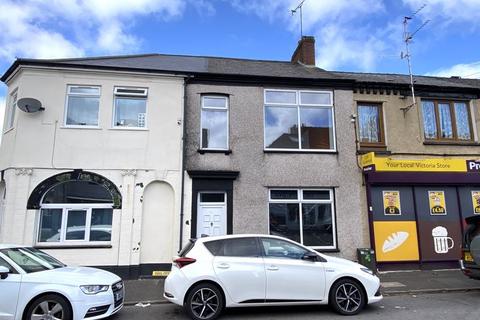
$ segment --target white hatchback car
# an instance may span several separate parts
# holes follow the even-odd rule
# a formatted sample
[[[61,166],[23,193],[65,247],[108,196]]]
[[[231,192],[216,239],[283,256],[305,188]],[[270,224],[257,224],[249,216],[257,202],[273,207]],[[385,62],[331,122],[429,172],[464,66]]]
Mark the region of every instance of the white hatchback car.
[[[366,304],[380,301],[383,297],[380,292],[380,280],[372,271],[359,264],[343,259],[324,255],[288,239],[266,235],[231,235],[216,237],[207,237],[190,241],[174,260],[171,272],[165,282],[164,297],[175,304],[183,306],[192,319],[211,320],[217,318],[225,307],[234,307],[311,304],[330,304],[339,314],[350,315],[357,314]]]
[[[93,320],[107,317],[119,311],[123,306],[124,289],[122,279],[109,272],[94,268],[80,267],[68,267],[54,258],[39,250],[29,247],[0,244],[0,320],[34,320],[38,319],[51,320],[73,320],[86,319]]]

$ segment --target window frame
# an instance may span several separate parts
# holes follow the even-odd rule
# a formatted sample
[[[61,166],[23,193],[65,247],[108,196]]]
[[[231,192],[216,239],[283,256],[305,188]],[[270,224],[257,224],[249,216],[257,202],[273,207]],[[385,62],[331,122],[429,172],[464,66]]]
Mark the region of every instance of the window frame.
[[[200,150],[211,151],[226,151],[230,150],[230,109],[230,100],[228,95],[224,95],[220,94],[217,95],[213,94],[206,94],[201,96],[200,120]],[[227,131],[226,148],[204,148],[203,145],[202,123],[203,123],[203,110],[214,110],[219,111],[226,112],[227,124],[226,122]],[[204,102],[205,98],[212,98],[216,99],[220,98],[225,99],[225,107],[205,107]]]
[[[337,241],[336,212],[335,199],[335,195],[334,188],[294,188],[276,187],[272,187],[268,189],[268,204],[267,209],[268,231],[271,236],[270,230],[270,203],[294,203],[299,205],[299,216],[300,244],[308,248],[322,250],[338,250]],[[308,246],[303,243],[303,211],[302,204],[306,204],[311,203],[331,204],[332,226],[332,230],[333,246]],[[271,190],[297,190],[297,199],[271,199]],[[303,199],[303,191],[329,191],[330,198],[328,200],[320,199]]]
[[[263,94],[264,98],[263,103],[263,130],[264,134],[263,149],[267,152],[271,151],[290,152],[327,153],[337,152],[336,131],[334,95],[332,90],[305,90],[299,89],[295,90],[291,89],[275,89],[265,88]],[[297,108],[297,114],[298,142],[298,148],[268,148],[266,145],[266,135],[267,131],[266,126],[266,107],[274,107]],[[302,148],[301,135],[301,121],[300,110],[302,106],[310,108],[314,107],[320,109],[330,109],[332,117],[332,149],[312,149]],[[276,102],[272,103],[267,103],[267,97],[266,99],[267,92],[296,92],[296,104],[288,103],[280,103]],[[330,97],[330,104],[301,104],[301,93],[319,93],[328,94]]]
[[[422,99],[421,102],[422,127],[423,133],[423,138],[425,142],[436,142],[465,143],[470,143],[475,141],[473,122],[474,122],[473,116],[470,104],[470,100],[463,100],[459,99],[455,100],[441,99]],[[465,104],[467,110],[468,118],[468,123],[470,135],[470,139],[459,139],[457,129],[457,116],[455,110],[455,103],[461,103]],[[426,101],[433,102],[434,106],[435,123],[436,131],[436,138],[427,138],[425,135],[425,119],[423,111],[423,102]],[[449,104],[449,110],[452,123],[452,138],[445,138],[441,137],[442,135],[440,121],[439,104]]]
[[[18,87],[17,87],[8,95],[8,99],[5,108],[6,108],[5,112],[4,127],[3,133],[6,133],[12,130],[15,126],[15,120],[16,110],[18,99]]]
[[[359,144],[361,148],[386,148],[385,122],[383,108],[383,104],[384,103],[380,102],[357,101],[357,119],[356,119],[358,127],[357,130]],[[360,115],[359,108],[361,106],[372,106],[376,107],[378,111],[379,125],[380,133],[379,142],[363,142],[361,139]]]
[[[35,243],[37,246],[48,247],[69,247],[81,245],[84,246],[96,246],[111,245],[113,236],[114,214],[113,204],[90,204],[86,203],[76,204],[68,204],[56,203],[54,204],[42,204],[37,216],[35,238]],[[112,226],[111,228],[112,232],[110,241],[90,241],[91,224],[91,220],[93,209],[112,209]],[[55,242],[40,241],[41,221],[42,209],[62,209],[62,215],[60,235],[60,240]],[[72,210],[86,210],[85,235],[84,239],[80,240],[66,240],[66,236],[68,216],[68,212]]]
[[[112,118],[111,129],[122,130],[135,130],[144,131],[148,130],[148,93],[149,89],[145,87],[140,87],[118,86],[114,86],[113,93],[113,107]],[[142,127],[138,126],[126,126],[116,125],[117,97],[122,99],[128,98],[134,100],[145,100],[145,126]],[[143,93],[119,93],[117,89],[132,90],[139,90],[139,91],[143,90]]]
[[[99,122],[100,124],[100,103],[102,91],[102,87],[99,85],[93,85],[71,84],[67,84],[66,98],[65,102],[64,113],[63,128],[92,129],[99,129],[100,127]],[[69,104],[69,100],[70,96],[76,96],[94,98],[98,98],[97,125],[79,125],[67,124],[67,120]],[[71,93],[71,88],[76,88],[74,87],[81,88],[93,88],[98,89],[98,95],[88,94],[75,93]]]

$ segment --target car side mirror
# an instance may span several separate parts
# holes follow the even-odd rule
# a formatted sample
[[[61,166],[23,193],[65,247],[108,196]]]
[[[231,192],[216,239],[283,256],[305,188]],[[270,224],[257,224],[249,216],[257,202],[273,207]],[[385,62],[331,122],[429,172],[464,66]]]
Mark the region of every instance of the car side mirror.
[[[318,260],[318,255],[316,253],[312,252],[308,252],[303,255],[302,260],[306,260],[315,262],[316,261]]]
[[[10,271],[7,267],[3,266],[0,266],[0,279],[2,279],[2,280],[7,278],[9,273],[10,273]]]

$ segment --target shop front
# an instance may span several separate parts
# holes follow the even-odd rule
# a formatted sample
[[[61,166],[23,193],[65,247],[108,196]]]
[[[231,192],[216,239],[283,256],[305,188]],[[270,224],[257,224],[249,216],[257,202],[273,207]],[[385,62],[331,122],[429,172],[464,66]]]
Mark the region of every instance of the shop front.
[[[371,242],[375,249],[377,261],[380,267],[388,268],[388,266],[408,263],[435,267],[455,265],[461,256],[462,238],[465,218],[480,213],[480,162],[468,159],[452,158],[418,159],[418,160],[377,157],[373,152],[362,156],[362,163],[367,191],[367,200],[369,216]]]

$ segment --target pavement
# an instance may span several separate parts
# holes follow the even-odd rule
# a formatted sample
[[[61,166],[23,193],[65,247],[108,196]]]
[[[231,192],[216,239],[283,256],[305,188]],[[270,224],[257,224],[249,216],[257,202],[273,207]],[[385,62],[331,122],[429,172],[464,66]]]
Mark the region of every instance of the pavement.
[[[470,291],[480,291],[480,280],[473,280],[466,277],[459,269],[447,270],[397,271],[381,272],[379,276],[383,287],[382,291],[384,296],[425,294],[432,293],[442,293]],[[134,305],[145,306],[149,305],[167,303],[163,296],[163,290],[164,278],[157,278],[155,279],[125,280],[125,305],[129,306]]]

